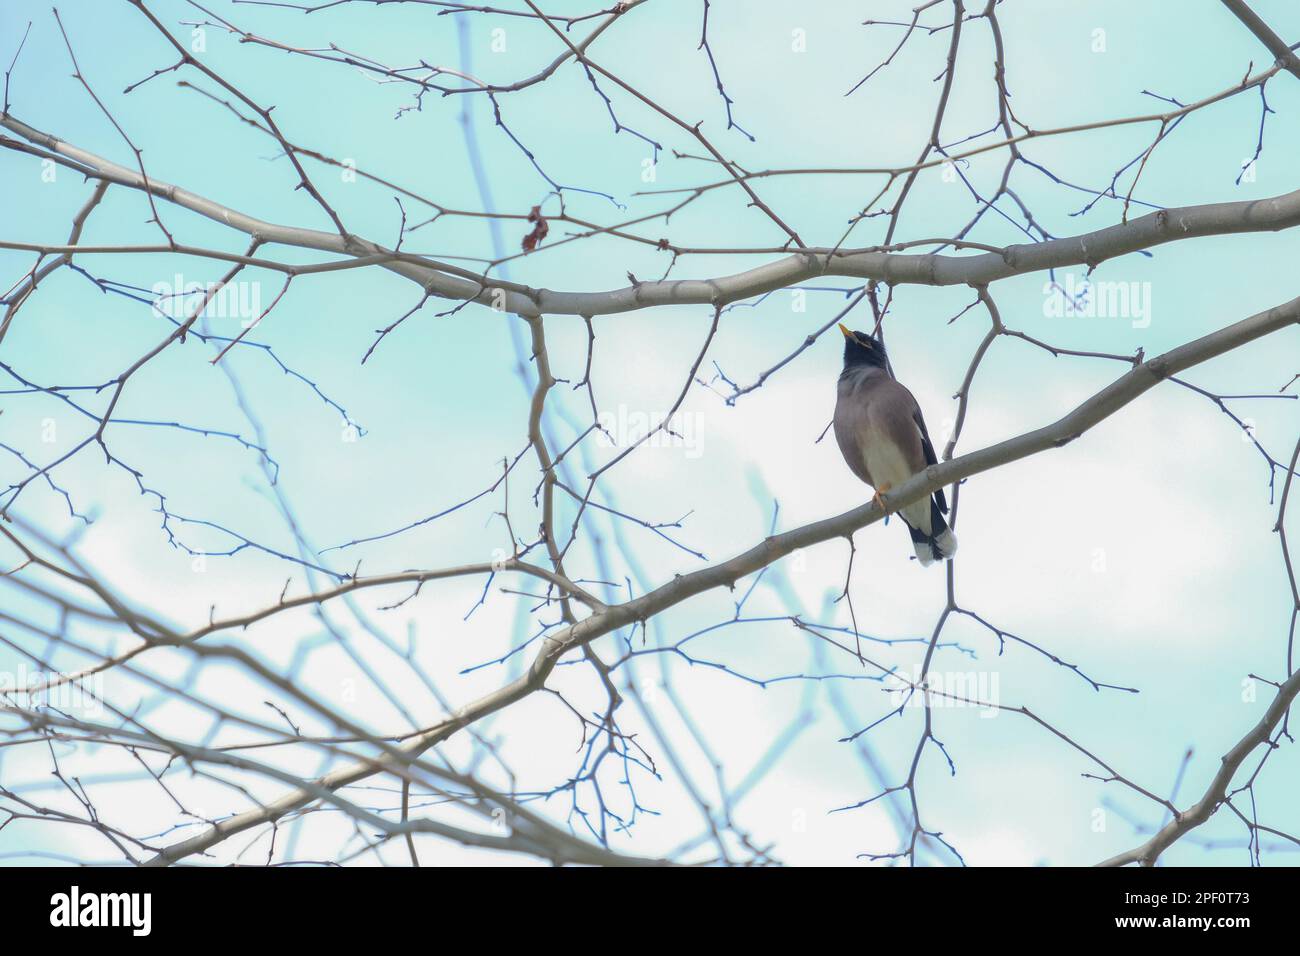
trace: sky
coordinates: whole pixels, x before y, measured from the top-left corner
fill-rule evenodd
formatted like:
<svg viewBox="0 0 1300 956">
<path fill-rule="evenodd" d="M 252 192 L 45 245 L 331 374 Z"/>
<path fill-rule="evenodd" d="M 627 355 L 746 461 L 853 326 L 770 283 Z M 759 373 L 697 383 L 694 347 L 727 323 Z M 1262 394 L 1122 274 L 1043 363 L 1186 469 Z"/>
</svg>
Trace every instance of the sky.
<svg viewBox="0 0 1300 956">
<path fill-rule="evenodd" d="M 197 338 L 165 350 L 128 384 L 106 439 L 178 517 L 163 528 L 156 498 L 90 448 L 53 472 L 88 527 L 57 491 L 33 483 L 13 511 L 57 537 L 78 530 L 78 554 L 133 600 L 183 627 L 275 603 L 288 577 L 296 593 L 340 575 L 491 561 L 509 546 L 499 494 L 392 535 L 489 487 L 526 444 L 525 323 L 483 307 L 429 302 L 365 355 L 380 330 L 420 303 L 418 287 L 383 270 L 355 269 L 297 279 L 261 324 L 223 359 Z M 1236 423 L 1204 395 L 1167 383 L 1065 447 L 974 477 L 962 487 L 955 594 L 961 607 L 1119 689 L 1096 690 L 1079 674 L 960 615 L 946 625 L 933 672 L 1010 707 L 1025 706 L 1140 786 L 1188 806 L 1272 699 L 1267 680 L 1285 679 L 1289 595 L 1278 548 L 1269 464 Z M 845 743 L 897 701 L 869 668 L 789 624 L 790 615 L 844 629 L 845 541 L 803 551 L 729 593 L 709 593 L 596 646 L 605 653 L 686 643 L 691 655 L 643 655 L 624 670 L 635 692 L 620 719 L 653 753 L 659 776 L 634 769 L 635 825 L 607 835 L 611 849 L 653 856 L 694 843 L 704 821 L 680 783 L 685 773 L 717 808 L 721 779 L 737 825 L 787 864 L 868 865 L 899 847 L 888 800 L 838 812 L 906 779 L 922 722 L 916 707 Z M 485 98 L 424 96 L 349 66 L 239 43 L 190 4 L 158 0 L 148 7 L 198 58 L 272 113 L 288 140 L 345 164 L 303 163 L 351 231 L 390 246 L 429 209 L 349 172 L 353 165 L 454 210 L 557 213 L 606 224 L 665 209 L 679 190 L 719 179 L 696 142 L 612 83 L 602 82 L 623 133 L 582 70 L 569 62 L 543 83 L 499 97 L 502 128 Z M 602 479 L 605 507 L 680 526 L 656 531 L 605 512 L 592 516 L 569 567 L 615 601 L 746 549 L 767 534 L 844 512 L 869 497 L 827 437 L 842 349 L 833 329 L 754 391 L 728 403 L 728 381 L 749 384 L 844 307 L 858 280 L 831 278 L 730 307 L 681 407 L 681 440 L 638 449 Z M 700 38 L 702 3 L 648 0 L 592 45 L 593 60 L 700 129 L 746 170 L 910 165 L 929 134 L 949 33 L 917 34 L 884 70 L 845 96 L 898 42 L 904 4 L 714 0 L 707 35 L 738 129 L 731 128 Z M 380 734 L 406 731 L 503 684 L 537 646 L 513 654 L 555 611 L 466 578 L 432 584 L 392 611 L 401 590 L 361 594 L 354 608 L 282 615 L 228 638 Z M 1137 845 L 1165 814 L 1046 729 L 1012 712 L 940 707 L 916 780 L 923 821 L 973 865 L 1084 865 Z M 1271 57 L 1218 3 L 1010 1 L 999 7 L 1014 113 L 1035 130 L 1151 113 L 1226 90 Z M 124 88 L 175 62 L 174 52 L 130 4 L 71 0 L 58 7 L 83 76 L 140 153 L 149 175 L 272 222 L 331 229 L 274 142 L 180 81 L 217 89 L 192 68 L 163 73 L 127 95 Z M 23 387 L 108 383 L 171 330 L 154 296 L 217 278 L 227 266 L 189 255 L 82 256 L 44 281 L 0 345 L 0 442 L 44 463 L 72 449 L 95 425 L 63 401 Z M 991 287 L 1006 326 L 1063 348 L 1149 357 L 1293 297 L 1298 235 L 1288 232 L 1184 241 L 1101 264 L 1092 279 L 1133 291 L 1124 315 L 1067 315 L 1044 273 L 1004 280 Z M 336 47 L 398 68 L 432 63 L 505 84 L 543 70 L 563 48 L 544 26 L 497 14 L 439 15 L 434 6 L 350 4 L 313 13 L 218 1 L 211 9 L 248 31 L 303 50 Z M 1191 114 L 1146 161 L 1133 210 L 1265 198 L 1292 190 L 1300 85 L 1285 72 L 1268 83 L 1262 153 L 1253 165 L 1264 102 L 1255 90 Z M 712 320 L 707 307 L 669 307 L 596 318 L 591 383 L 620 448 L 589 438 L 568 462 L 578 483 L 673 406 Z M 1116 361 L 1062 357 L 1001 337 L 979 367 L 958 454 L 1054 421 L 1126 370 Z M 886 326 L 894 372 L 916 395 L 941 449 L 952 430 L 961 380 L 989 321 L 967 288 L 897 287 Z M 0 61 L 33 26 L 8 83 L 13 116 L 128 167 L 132 148 L 76 78 L 47 4 L 0 3 Z M 894 520 L 858 532 L 849 592 L 872 653 L 913 675 L 946 597 L 943 569 L 919 567 Z M 1050 235 L 1070 236 L 1120 222 L 1123 203 L 1088 196 L 1151 144 L 1156 124 L 1035 139 L 1023 151 L 1063 183 L 1021 163 L 1011 185 Z M 508 278 L 553 290 L 602 291 L 665 274 L 668 253 L 608 236 L 558 245 L 571 226 L 554 222 L 541 252 L 508 263 Z M 567 781 L 582 760 L 578 722 L 553 695 L 536 695 L 485 723 L 525 794 Z M 0 210 L 7 241 L 61 244 L 92 187 L 71 171 L 4 149 Z M 825 174 L 758 179 L 755 189 L 813 245 L 833 245 L 880 185 L 879 177 Z M 918 176 L 897 239 L 948 236 L 971 217 L 1002 171 L 1000 151 Z M 638 229 L 688 247 L 777 247 L 785 237 L 732 186 Z M 1218 395 L 1276 394 L 1300 369 L 1300 330 L 1288 329 L 1187 373 L 1184 380 Z M 155 834 L 176 816 L 158 787 L 123 777 L 138 766 L 110 747 L 66 754 L 125 828 Z M 591 420 L 583 390 L 588 330 L 579 316 L 551 316 L 544 323 L 559 385 L 548 399 L 548 436 L 564 448 Z M 402 248 L 466 266 L 519 248 L 527 223 L 446 215 L 404 237 Z M 946 145 L 989 129 L 996 119 L 989 29 L 968 23 L 941 138 Z M 148 672 L 267 722 L 268 691 L 242 672 L 156 652 Z M 183 738 L 226 743 L 243 735 L 131 677 L 109 673 L 103 690 Z M 25 824 L 0 831 L 0 860 L 113 859 L 95 835 Z M 141 194 L 114 187 L 87 223 L 83 244 L 146 244 L 161 237 Z M 1245 827 L 1224 811 L 1164 857 L 1166 864 L 1248 865 Z M 1228 403 L 1274 458 L 1289 458 L 1300 422 L 1296 400 L 1260 397 Z M 1255 793 L 1260 822 L 1295 833 L 1297 758 L 1286 746 L 1271 757 Z M 214 335 L 233 336 L 280 292 L 281 276 L 251 269 L 230 311 L 203 319 Z M 58 804 L 46 750 L 22 746 L 0 756 L 0 780 Z M 277 853 L 331 857 L 351 834 L 335 813 L 296 824 Z M 248 237 L 161 202 L 162 221 L 187 243 L 242 253 Z M 717 253 L 681 257 L 672 278 L 728 275 L 776 257 Z M 516 528 L 534 528 L 535 461 L 525 455 L 505 491 Z M 1027 241 L 1024 216 L 1005 198 L 971 238 L 997 245 Z M 561 665 L 551 683 L 590 711 L 602 704 L 587 668 Z M 189 805 L 218 816 L 240 807 L 228 791 L 177 776 Z M 1281 0 L 1260 0 L 1255 9 L 1282 37 L 1300 37 L 1300 13 Z M 462 738 L 445 753 L 506 787 L 504 775 Z M 279 501 L 286 501 L 324 571 L 305 572 Z M 591 838 L 566 792 L 532 804 Z M 439 843 L 429 850 L 443 862 L 528 862 Z M 278 748 L 285 766 L 312 775 L 327 766 L 318 750 Z M 600 778 L 621 815 L 633 816 L 622 767 Z M 0 608 L 39 619 L 47 611 L 0 584 Z M 0 250 L 10 282 L 31 268 L 31 254 Z M 279 246 L 263 253 L 293 263 L 323 261 L 319 254 Z M 881 242 L 882 220 L 866 219 L 852 234 L 860 245 Z M 297 705 L 271 697 L 314 733 L 331 729 Z M 28 473 L 12 455 L 0 458 L 0 487 Z M 1262 855 L 1273 866 L 1300 860 L 1273 841 Z M 409 641 L 437 696 L 401 656 Z M 952 866 L 955 855 L 928 847 L 920 862 Z M 267 853 L 251 834 L 223 852 Z M 12 625 L 5 636 L 35 650 L 42 642 Z M 391 807 L 392 788 L 351 794 Z M 19 653 L 3 646 L 0 670 L 19 668 Z M 86 660 L 60 650 L 54 664 L 72 670 Z M 253 780 L 253 793 L 272 797 L 283 784 Z M 102 413 L 106 392 L 77 398 Z M 1054 275 L 1077 290 L 1083 269 Z"/>
</svg>

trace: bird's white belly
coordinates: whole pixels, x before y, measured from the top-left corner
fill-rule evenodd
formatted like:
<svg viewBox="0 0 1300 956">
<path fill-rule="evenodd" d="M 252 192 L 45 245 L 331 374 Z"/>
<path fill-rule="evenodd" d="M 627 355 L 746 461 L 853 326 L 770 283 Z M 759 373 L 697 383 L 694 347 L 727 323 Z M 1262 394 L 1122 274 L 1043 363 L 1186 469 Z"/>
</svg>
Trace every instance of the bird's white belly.
<svg viewBox="0 0 1300 956">
<path fill-rule="evenodd" d="M 896 445 L 878 432 L 872 430 L 868 435 L 868 439 L 865 443 L 864 462 L 876 488 L 897 486 L 912 475 L 911 469 Z"/>
<path fill-rule="evenodd" d="M 873 430 L 869 435 L 864 456 L 867 469 L 877 490 L 896 488 L 913 475 L 913 471 L 895 443 Z M 912 504 L 902 510 L 901 515 L 909 525 L 929 534 L 931 530 L 930 503 L 927 498 Z"/>
</svg>

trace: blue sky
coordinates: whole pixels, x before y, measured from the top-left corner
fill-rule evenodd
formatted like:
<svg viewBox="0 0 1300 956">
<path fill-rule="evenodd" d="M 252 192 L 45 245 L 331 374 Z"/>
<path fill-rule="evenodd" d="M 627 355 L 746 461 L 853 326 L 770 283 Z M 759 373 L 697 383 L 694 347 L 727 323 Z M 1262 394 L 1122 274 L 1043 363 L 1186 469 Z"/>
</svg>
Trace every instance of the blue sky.
<svg viewBox="0 0 1300 956">
<path fill-rule="evenodd" d="M 999 646 L 975 620 L 951 622 L 934 667 L 942 674 L 980 676 L 1004 704 L 1027 706 L 1148 789 L 1169 794 L 1186 750 L 1194 750 L 1176 803 L 1187 805 L 1272 698 L 1265 684 L 1243 700 L 1247 674 L 1283 678 L 1289 599 L 1278 553 L 1266 463 L 1236 425 L 1207 399 L 1169 384 L 1063 449 L 974 478 L 962 490 L 956 589 L 960 604 L 1106 681 L 1142 692 L 1098 691 L 1026 647 Z M 398 529 L 483 490 L 524 446 L 528 394 L 516 371 L 522 322 L 476 306 L 437 319 L 431 303 L 360 361 L 379 330 L 420 301 L 416 286 L 381 270 L 352 270 L 298 280 L 251 338 L 223 360 L 243 385 L 307 540 L 320 549 Z M 613 130 L 602 101 L 572 63 L 543 84 L 501 98 L 502 117 L 545 176 L 494 122 L 485 99 L 429 97 L 413 112 L 409 86 L 243 43 L 207 27 L 202 60 L 273 112 L 288 139 L 392 180 L 453 209 L 485 208 L 460 119 L 467 108 L 496 211 L 558 210 L 548 175 L 574 216 L 606 223 L 663 208 L 668 197 L 638 194 L 715 180 L 691 140 L 606 82 L 620 120 L 665 146 L 647 184 L 645 141 Z M 699 39 L 700 4 L 650 0 L 592 46 L 593 59 L 702 129 L 746 169 L 908 165 L 928 134 L 948 35 L 917 36 L 887 69 L 850 97 L 842 95 L 893 48 L 899 29 L 860 21 L 897 19 L 905 4 L 714 2 L 708 36 L 742 133 L 730 129 Z M 684 408 L 697 446 L 640 449 L 609 474 L 607 503 L 654 523 L 686 518 L 671 534 L 712 561 L 743 551 L 776 523 L 783 530 L 849 509 L 867 494 L 820 433 L 830 418 L 840 347 L 829 336 L 733 406 L 714 370 L 747 384 L 838 311 L 856 280 L 834 279 L 808 290 L 804 312 L 788 290 L 728 311 Z M 719 628 L 690 646 L 727 669 L 666 663 L 671 685 L 737 785 L 793 725 L 799 734 L 736 808 L 736 820 L 790 863 L 843 863 L 897 847 L 885 806 L 829 814 L 879 791 L 844 732 L 831 687 L 862 727 L 889 708 L 878 683 L 779 619 Z M 1161 110 L 1159 95 L 1190 103 L 1268 64 L 1268 52 L 1218 4 L 1011 1 L 1001 7 L 1013 109 L 1036 130 Z M 1028 719 L 947 708 L 935 726 L 958 772 L 931 746 L 918 776 L 923 818 L 974 864 L 1089 864 L 1140 842 L 1125 817 L 1158 825 L 1162 809 L 1117 786 L 1080 777 L 1098 769 Z M 150 175 L 274 222 L 330 228 L 273 143 L 176 79 L 214 88 L 194 71 L 164 74 L 127 96 L 120 91 L 175 57 L 130 5 L 72 1 L 59 7 L 83 73 L 143 154 Z M 1182 242 L 1102 264 L 1094 278 L 1140 286 L 1151 309 L 1143 319 L 1053 316 L 1043 274 L 1008 279 L 992 289 L 1007 325 L 1068 349 L 1153 355 L 1292 297 L 1297 235 L 1285 232 Z M 90 450 L 55 473 L 82 511 L 97 517 L 79 547 L 125 593 L 183 625 L 272 603 L 300 566 L 252 549 L 202 564 L 168 542 L 150 497 Z M 1251 181 L 1233 182 L 1256 148 L 1262 101 L 1254 91 L 1191 115 L 1150 158 L 1135 196 L 1159 207 L 1269 197 L 1293 189 L 1300 87 L 1285 73 L 1269 82 L 1265 147 Z M 163 338 L 170 326 L 146 305 L 64 269 L 44 283 L 0 346 L 0 361 L 45 386 L 105 383 Z M 295 550 L 254 450 L 173 428 L 112 425 L 108 441 L 179 514 L 212 521 L 281 553 Z M 449 700 L 460 704 L 501 684 L 522 659 L 460 673 L 504 654 L 537 628 L 498 586 L 468 620 L 481 579 L 437 584 L 392 612 L 393 591 L 360 601 L 383 632 L 404 644 L 413 627 L 420 658 Z M 219 2 L 215 9 L 244 29 L 302 48 L 337 45 L 399 67 L 425 62 L 463 68 L 458 19 L 419 5 L 352 5 L 313 14 Z M 592 381 L 602 407 L 624 418 L 669 410 L 709 326 L 707 308 L 676 307 L 598 318 Z M 1050 422 L 1121 373 L 1117 362 L 1063 358 L 1002 338 L 979 369 L 960 453 Z M 7 63 L 29 19 L 34 27 L 10 83 L 14 116 L 128 166 L 130 149 L 76 81 L 47 5 L 20 1 L 0 6 L 0 55 Z M 887 331 L 896 372 L 918 397 L 937 439 L 951 428 L 954 392 L 988 323 L 965 289 L 897 288 Z M 852 589 L 861 630 L 891 643 L 879 653 L 909 674 L 944 602 L 943 571 L 910 562 L 906 533 L 893 522 L 859 532 Z M 164 352 L 129 384 L 118 414 L 253 435 L 210 348 L 194 340 Z M 369 572 L 485 561 L 507 542 L 497 495 L 406 533 L 324 555 L 329 570 Z M 382 733 L 409 726 L 338 645 L 318 644 L 320 620 L 287 614 L 238 638 L 286 669 L 298 648 L 316 647 L 294 678 Z M 624 582 L 608 598 L 642 592 L 702 562 L 642 527 L 600 515 L 575 553 L 584 577 Z M 605 237 L 512 261 L 511 278 L 549 289 L 601 291 L 664 273 L 668 255 Z M 553 787 L 577 767 L 578 728 L 555 700 L 535 697 L 490 723 L 526 791 Z M 91 188 L 66 168 L 44 183 L 38 160 L 3 151 L 5 239 L 60 244 Z M 754 589 L 742 616 L 777 619 L 797 612 L 845 627 L 843 541 L 785 560 Z M 877 177 L 827 175 L 762 179 L 756 189 L 813 244 L 830 246 L 880 185 Z M 642 233 L 697 247 L 779 246 L 780 233 L 733 188 L 719 190 Z M 553 34 L 515 17 L 464 16 L 472 73 L 500 84 L 537 72 L 561 51 Z M 1150 124 L 1036 140 L 1024 152 L 1064 180 L 1099 187 L 1152 140 Z M 1189 373 L 1188 381 L 1221 393 L 1277 392 L 1300 368 L 1294 328 Z M 49 397 L 3 394 L 0 441 L 52 459 L 85 436 L 88 421 Z M 662 782 L 641 773 L 636 790 L 648 813 L 612 847 L 662 853 L 696 836 L 701 820 L 664 762 Z M 1021 165 L 1011 184 L 1051 234 L 1070 235 L 1118 222 L 1121 203 L 1089 199 Z M 962 46 L 944 143 L 985 130 L 995 121 L 988 28 L 975 22 Z M 353 232 L 391 245 L 401 220 L 392 192 L 308 162 L 309 173 Z M 948 235 L 976 210 L 969 190 L 935 168 L 919 176 L 898 238 Z M 215 280 L 226 267 L 194 257 L 100 255 L 81 262 L 95 276 L 138 288 Z M 715 787 L 709 755 L 664 700 L 659 658 L 644 657 L 629 675 L 657 712 L 692 778 Z M 448 217 L 407 236 L 403 248 L 443 257 L 491 257 L 494 239 L 484 220 Z M 84 243 L 157 242 L 142 196 L 114 188 L 87 225 Z M 408 668 L 340 609 L 337 622 L 388 686 L 422 716 L 440 712 Z M 1257 792 L 1261 821 L 1295 831 L 1296 756 L 1285 748 L 1272 758 Z M 664 615 L 648 637 L 668 644 L 732 616 L 742 591 L 706 595 Z M 1295 400 L 1234 402 L 1275 458 L 1290 454 L 1298 421 Z M 865 736 L 891 784 L 905 776 L 920 728 L 916 710 Z M 546 319 L 555 374 L 578 382 L 587 352 L 581 318 Z M 247 237 L 162 203 L 165 224 L 189 243 L 243 252 Z M 232 670 L 210 671 L 198 686 L 265 719 L 265 691 Z M 0 849 L 103 854 L 71 833 L 12 828 Z M 551 432 L 562 447 L 589 418 L 585 394 L 559 386 L 549 406 Z M 62 497 L 36 486 L 22 494 L 20 513 L 58 534 L 73 526 Z M 105 780 L 103 801 L 144 829 L 159 793 Z M 674 278 L 730 274 L 772 257 L 701 254 L 675 263 Z M 1247 864 L 1241 845 L 1208 850 L 1187 843 L 1168 852 L 1167 863 Z M 1025 241 L 1008 203 L 974 237 L 996 245 Z M 555 685 L 595 709 L 600 695 L 581 667 L 559 668 Z M 1254 5 L 1282 37 L 1300 36 L 1298 12 L 1277 0 Z M 524 459 L 509 508 L 530 529 L 534 462 Z M 149 5 L 179 38 L 203 15 L 181 2 Z M 337 824 L 311 822 L 296 848 L 306 857 L 338 843 Z M 152 705 L 177 733 L 204 736 L 204 719 L 178 705 Z M 1002 171 L 1000 152 L 973 159 L 961 174 L 986 191 Z M 226 552 L 237 542 L 212 528 L 185 527 L 192 550 Z M 7 781 L 49 774 L 41 753 L 0 762 Z M 1246 830 L 1223 813 L 1197 835 L 1241 844 Z M 113 775 L 119 754 L 80 754 L 87 774 Z M 756 687 L 736 676 L 848 675 Z M 269 305 L 281 278 L 261 271 L 248 289 Z M 590 442 L 580 463 L 590 469 L 618 452 Z M 30 268 L 30 255 L 0 251 L 7 276 Z M 513 252 L 528 227 L 510 219 L 499 238 Z M 109 677 L 110 694 L 149 697 L 133 681 Z M 180 676 L 188 660 L 160 655 L 149 666 Z M 583 831 L 562 794 L 544 805 Z M 859 244 L 880 241 L 880 219 L 854 231 Z M 645 717 L 630 703 L 623 721 L 650 738 Z M 319 753 L 292 757 L 306 774 L 320 770 Z M 319 261 L 317 254 L 275 247 L 286 261 Z M 231 335 L 239 320 L 213 317 L 212 331 Z M 192 783 L 215 814 L 232 808 Z M 470 760 L 469 743 L 456 741 L 447 755 Z M 410 223 L 429 214 L 404 199 Z M 24 472 L 5 460 L 5 485 Z"/>
</svg>

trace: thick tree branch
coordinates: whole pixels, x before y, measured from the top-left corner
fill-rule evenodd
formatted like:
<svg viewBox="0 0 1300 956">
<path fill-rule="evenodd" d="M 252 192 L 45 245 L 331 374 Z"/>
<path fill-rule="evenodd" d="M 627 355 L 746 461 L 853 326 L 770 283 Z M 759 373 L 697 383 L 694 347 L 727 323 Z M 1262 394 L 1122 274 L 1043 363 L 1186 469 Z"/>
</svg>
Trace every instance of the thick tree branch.
<svg viewBox="0 0 1300 956">
<path fill-rule="evenodd" d="M 1004 250 L 966 257 L 840 250 L 827 247 L 809 249 L 741 273 L 707 279 L 642 282 L 620 289 L 594 293 L 554 291 L 483 277 L 466 278 L 465 270 L 387 249 L 381 245 L 354 237 L 348 242 L 338 234 L 270 223 L 234 210 L 150 176 L 147 188 L 169 201 L 264 241 L 354 256 L 377 256 L 375 263 L 416 282 L 439 297 L 480 302 L 519 315 L 604 315 L 655 306 L 699 304 L 723 305 L 828 275 L 874 279 L 892 284 L 983 285 L 1016 275 L 1077 265 L 1093 267 L 1109 259 L 1182 239 L 1233 234 L 1277 231 L 1300 225 L 1300 189 L 1266 199 L 1170 208 L 1077 236 L 1008 246 Z M 140 174 L 34 129 L 10 115 L 0 117 L 1 125 L 106 180 L 138 189 L 146 188 Z"/>
<path fill-rule="evenodd" d="M 1295 77 L 1300 78 L 1300 58 L 1250 7 L 1244 0 L 1222 0 L 1225 6 L 1264 44 L 1275 57 L 1277 62 Z"/>
</svg>

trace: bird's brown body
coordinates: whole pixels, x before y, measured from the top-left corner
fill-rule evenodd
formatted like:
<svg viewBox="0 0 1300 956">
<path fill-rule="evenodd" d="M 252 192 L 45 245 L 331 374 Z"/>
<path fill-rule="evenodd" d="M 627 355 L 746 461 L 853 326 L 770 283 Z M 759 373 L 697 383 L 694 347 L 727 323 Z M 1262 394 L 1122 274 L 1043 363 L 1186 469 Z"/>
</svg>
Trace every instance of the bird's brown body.
<svg viewBox="0 0 1300 956">
<path fill-rule="evenodd" d="M 854 474 L 872 487 L 886 490 L 927 466 L 921 434 L 913 420 L 917 405 L 910 391 L 889 376 L 883 369 L 859 368 L 846 370 L 838 381 L 834 432 L 841 451 Z"/>
<path fill-rule="evenodd" d="M 838 381 L 833 427 L 839 448 L 852 472 L 881 495 L 937 461 L 919 406 L 910 391 L 888 373 L 882 345 L 860 333 L 852 333 L 842 327 L 847 340 L 845 366 Z M 942 492 L 904 507 L 899 513 L 910 529 L 917 556 L 923 565 L 950 557 L 956 551 L 956 539 L 941 515 L 948 509 Z"/>
</svg>

